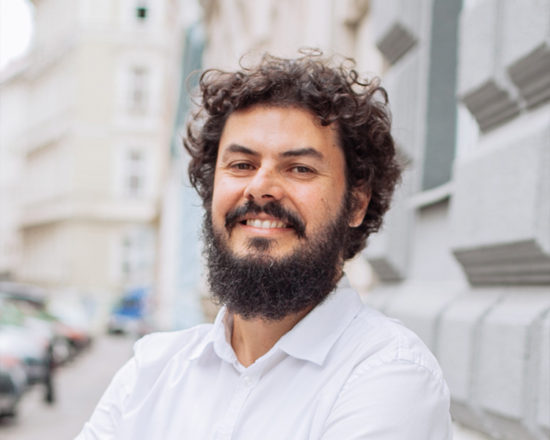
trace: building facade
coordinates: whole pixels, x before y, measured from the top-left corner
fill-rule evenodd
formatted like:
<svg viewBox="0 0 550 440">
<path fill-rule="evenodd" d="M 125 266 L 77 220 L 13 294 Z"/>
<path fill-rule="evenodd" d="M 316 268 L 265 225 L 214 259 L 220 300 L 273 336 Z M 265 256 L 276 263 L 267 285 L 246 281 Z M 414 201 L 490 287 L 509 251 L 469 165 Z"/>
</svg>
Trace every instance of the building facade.
<svg viewBox="0 0 550 440">
<path fill-rule="evenodd" d="M 17 280 L 34 283 L 56 290 L 67 287 L 90 293 L 105 308 L 127 287 L 152 285 L 154 279 L 158 218 L 176 102 L 180 51 L 179 39 L 175 37 L 179 28 L 178 16 L 179 4 L 174 0 L 151 1 L 141 0 L 36 0 L 34 44 L 29 54 L 19 68 L 5 70 L 0 86 L 2 101 L 8 96 L 19 94 L 19 108 L 6 110 L 12 119 L 2 127 L 2 147 L 17 155 L 20 162 L 20 171 L 15 193 L 19 255 L 11 276 Z"/>
<path fill-rule="evenodd" d="M 400 318 L 419 333 L 439 359 L 452 393 L 452 412 L 454 419 L 494 439 L 550 439 L 550 172 L 550 20 L 550 1 L 525 2 L 478 0 L 455 2 L 436 0 L 417 2 L 413 11 L 411 1 L 375 1 L 371 4 L 376 44 L 390 64 L 385 78 L 393 103 L 395 136 L 409 164 L 403 188 L 383 233 L 374 239 L 366 254 L 380 280 L 379 287 L 368 299 L 391 315 Z"/>
<path fill-rule="evenodd" d="M 203 211 L 200 199 L 190 184 L 187 173 L 188 157 L 184 152 L 182 140 L 185 134 L 187 120 L 192 107 L 192 94 L 198 82 L 198 73 L 201 68 L 205 38 L 199 3 L 195 0 L 182 0 L 181 5 L 182 50 L 178 104 L 170 150 L 170 161 L 164 193 L 159 230 L 158 274 L 156 288 L 156 320 L 164 329 L 180 329 L 203 323 L 208 312 L 202 305 L 211 306 L 207 299 L 206 287 L 203 281 L 202 247 L 200 237 L 201 220 Z"/>
</svg>

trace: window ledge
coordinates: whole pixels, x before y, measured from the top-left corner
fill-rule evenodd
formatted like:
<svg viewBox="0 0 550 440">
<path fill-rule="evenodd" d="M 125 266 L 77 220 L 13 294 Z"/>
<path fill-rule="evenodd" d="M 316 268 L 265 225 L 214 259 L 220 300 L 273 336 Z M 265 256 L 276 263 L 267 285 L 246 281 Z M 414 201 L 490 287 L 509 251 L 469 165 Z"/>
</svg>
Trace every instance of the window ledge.
<svg viewBox="0 0 550 440">
<path fill-rule="evenodd" d="M 416 209 L 423 208 L 437 203 L 445 200 L 449 198 L 452 194 L 454 187 L 453 182 L 451 181 L 431 189 L 420 192 L 410 197 L 408 203 L 411 208 Z"/>
</svg>

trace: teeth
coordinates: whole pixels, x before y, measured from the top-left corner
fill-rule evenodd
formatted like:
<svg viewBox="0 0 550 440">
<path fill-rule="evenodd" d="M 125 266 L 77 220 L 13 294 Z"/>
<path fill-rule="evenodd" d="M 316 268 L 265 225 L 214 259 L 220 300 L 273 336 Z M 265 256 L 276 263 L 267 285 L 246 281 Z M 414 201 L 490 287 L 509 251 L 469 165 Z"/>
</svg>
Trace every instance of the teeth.
<svg viewBox="0 0 550 440">
<path fill-rule="evenodd" d="M 258 228 L 270 229 L 273 228 L 284 228 L 286 227 L 285 223 L 278 221 L 265 220 L 253 219 L 249 219 L 245 222 L 248 226 L 252 226 Z"/>
</svg>

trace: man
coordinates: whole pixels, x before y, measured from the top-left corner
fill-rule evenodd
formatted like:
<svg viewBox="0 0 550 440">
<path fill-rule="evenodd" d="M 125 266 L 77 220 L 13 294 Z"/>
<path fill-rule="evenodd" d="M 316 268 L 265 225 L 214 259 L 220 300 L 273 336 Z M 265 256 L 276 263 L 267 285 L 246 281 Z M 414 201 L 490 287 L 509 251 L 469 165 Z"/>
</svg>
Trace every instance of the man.
<svg viewBox="0 0 550 440">
<path fill-rule="evenodd" d="M 436 360 L 418 338 L 400 324 L 363 305 L 343 275 L 343 263 L 363 248 L 368 235 L 379 228 L 400 173 L 395 154 L 385 92 L 376 82 L 362 82 L 356 72 L 343 65 L 334 67 L 318 55 L 311 54 L 292 60 L 265 56 L 257 66 L 232 73 L 209 70 L 201 78 L 202 105 L 189 128 L 185 145 L 192 158 L 189 168 L 191 181 L 203 199 L 205 209 L 204 234 L 210 287 L 214 296 L 224 305 L 214 323 L 183 331 L 146 336 L 135 345 L 135 356 L 118 372 L 78 439 L 310 439 L 443 440 L 451 438 L 448 390 Z"/>
</svg>

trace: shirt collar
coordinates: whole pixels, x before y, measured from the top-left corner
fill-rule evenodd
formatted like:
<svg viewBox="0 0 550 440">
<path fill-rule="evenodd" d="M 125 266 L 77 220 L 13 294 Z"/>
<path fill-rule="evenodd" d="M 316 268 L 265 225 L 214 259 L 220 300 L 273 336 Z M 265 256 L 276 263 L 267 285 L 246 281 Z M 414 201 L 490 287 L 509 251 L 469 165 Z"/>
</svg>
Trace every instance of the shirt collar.
<svg viewBox="0 0 550 440">
<path fill-rule="evenodd" d="M 351 287 L 345 275 L 340 281 L 336 289 L 320 304 L 316 307 L 277 342 L 276 346 L 291 356 L 322 365 L 334 344 L 361 309 L 362 303 L 358 295 Z"/>
<path fill-rule="evenodd" d="M 276 343 L 274 348 L 278 348 L 293 357 L 322 365 L 333 345 L 360 310 L 362 306 L 362 302 L 357 294 L 351 287 L 345 275 L 338 284 L 336 289 L 328 295 L 326 299 L 309 313 Z M 204 353 L 208 346 L 212 346 L 217 355 L 222 359 L 230 363 L 235 363 L 236 357 L 230 343 L 230 334 L 232 326 L 232 315 L 227 312 L 225 305 L 219 311 L 212 327 L 206 336 L 193 352 L 191 359 L 197 359 Z"/>
<path fill-rule="evenodd" d="M 209 331 L 195 349 L 189 359 L 197 359 L 211 346 L 219 357 L 229 362 L 234 360 L 235 356 L 230 344 L 230 337 L 229 337 L 232 327 L 232 314 L 227 313 L 227 309 L 224 305 L 219 311 L 213 324 Z"/>
</svg>

